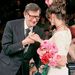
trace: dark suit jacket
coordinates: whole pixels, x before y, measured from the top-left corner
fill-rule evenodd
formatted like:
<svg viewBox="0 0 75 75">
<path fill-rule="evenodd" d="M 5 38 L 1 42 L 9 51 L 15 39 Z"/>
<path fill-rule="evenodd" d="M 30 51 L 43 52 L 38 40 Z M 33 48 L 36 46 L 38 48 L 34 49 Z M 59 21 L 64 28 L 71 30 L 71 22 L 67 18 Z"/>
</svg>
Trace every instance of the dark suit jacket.
<svg viewBox="0 0 75 75">
<path fill-rule="evenodd" d="M 0 56 L 0 75 L 16 75 L 16 73 L 18 70 L 23 61 L 25 61 L 27 64 L 32 57 L 33 57 L 35 61 L 35 62 L 37 66 L 39 62 L 39 58 L 36 51 L 39 46 L 39 43 L 36 42 L 35 44 L 31 44 L 29 47 L 27 52 L 25 53 L 24 54 L 24 49 L 21 42 L 24 38 L 24 19 L 18 19 L 20 20 L 15 20 L 7 22 L 4 32 L 2 39 L 2 50 Z M 33 29 L 34 32 L 40 35 L 40 37 L 43 37 L 43 31 L 37 26 L 36 25 Z"/>
</svg>

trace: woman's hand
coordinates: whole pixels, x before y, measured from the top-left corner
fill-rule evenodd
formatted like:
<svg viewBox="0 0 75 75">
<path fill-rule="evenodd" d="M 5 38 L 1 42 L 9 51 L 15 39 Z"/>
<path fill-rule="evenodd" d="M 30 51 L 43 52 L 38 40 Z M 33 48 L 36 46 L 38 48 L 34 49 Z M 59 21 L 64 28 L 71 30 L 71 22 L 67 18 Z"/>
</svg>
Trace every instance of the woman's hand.
<svg viewBox="0 0 75 75">
<path fill-rule="evenodd" d="M 42 73 L 43 71 L 44 65 L 41 65 L 39 68 L 39 72 Z"/>
<path fill-rule="evenodd" d="M 29 34 L 30 39 L 32 39 L 33 40 L 41 43 L 43 41 L 38 34 L 32 33 Z"/>
<path fill-rule="evenodd" d="M 23 40 L 22 41 L 22 45 L 24 46 L 28 44 L 32 44 L 36 42 L 28 37 L 30 36 L 28 36 Z"/>
</svg>

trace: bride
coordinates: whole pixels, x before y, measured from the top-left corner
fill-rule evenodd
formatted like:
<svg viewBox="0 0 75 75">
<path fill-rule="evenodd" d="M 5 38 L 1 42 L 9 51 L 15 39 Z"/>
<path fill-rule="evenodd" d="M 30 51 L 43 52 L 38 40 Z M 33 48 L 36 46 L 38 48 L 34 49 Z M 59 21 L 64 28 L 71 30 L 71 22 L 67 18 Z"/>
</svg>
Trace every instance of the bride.
<svg viewBox="0 0 75 75">
<path fill-rule="evenodd" d="M 61 55 L 61 59 L 59 60 L 57 60 L 57 66 L 55 67 L 50 66 L 49 71 L 48 69 L 48 74 L 46 75 L 62 75 L 60 74 L 64 75 L 68 75 L 68 69 L 66 65 L 67 63 L 67 55 L 69 51 L 69 47 L 71 42 L 71 33 L 69 29 L 66 25 L 64 19 L 64 17 L 61 11 L 61 8 L 57 7 L 59 6 L 53 5 L 47 9 L 46 12 L 46 16 L 49 21 L 50 21 L 52 26 L 55 26 L 55 30 L 52 36 L 49 40 L 50 41 L 54 41 L 56 44 L 58 48 L 58 54 Z M 30 36 L 30 38 L 36 41 L 41 43 L 43 40 L 40 38 L 38 34 L 32 33 Z"/>
</svg>

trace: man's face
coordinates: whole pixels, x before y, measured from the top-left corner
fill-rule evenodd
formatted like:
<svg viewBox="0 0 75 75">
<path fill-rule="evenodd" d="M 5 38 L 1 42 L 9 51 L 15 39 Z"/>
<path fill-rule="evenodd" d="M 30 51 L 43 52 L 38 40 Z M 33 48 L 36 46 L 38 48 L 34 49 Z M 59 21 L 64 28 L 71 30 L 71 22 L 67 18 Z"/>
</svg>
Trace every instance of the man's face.
<svg viewBox="0 0 75 75">
<path fill-rule="evenodd" d="M 29 27 L 33 27 L 38 23 L 40 16 L 40 11 L 39 10 L 37 11 L 29 11 L 24 14 L 25 19 L 27 24 Z"/>
</svg>

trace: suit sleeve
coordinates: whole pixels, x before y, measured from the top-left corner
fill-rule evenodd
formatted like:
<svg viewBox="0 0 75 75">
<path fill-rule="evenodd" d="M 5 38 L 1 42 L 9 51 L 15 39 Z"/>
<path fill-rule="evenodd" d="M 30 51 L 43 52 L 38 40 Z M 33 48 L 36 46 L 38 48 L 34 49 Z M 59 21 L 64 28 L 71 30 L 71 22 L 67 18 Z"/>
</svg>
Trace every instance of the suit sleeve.
<svg viewBox="0 0 75 75">
<path fill-rule="evenodd" d="M 23 50 L 23 47 L 21 42 L 13 43 L 13 31 L 11 25 L 11 23 L 9 22 L 7 22 L 6 27 L 5 27 L 2 39 L 2 48 L 5 54 L 7 55 L 11 55 L 17 52 L 19 52 Z"/>
</svg>

